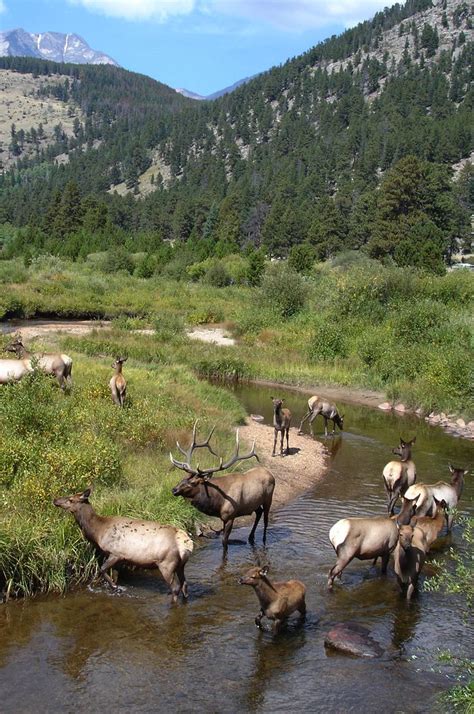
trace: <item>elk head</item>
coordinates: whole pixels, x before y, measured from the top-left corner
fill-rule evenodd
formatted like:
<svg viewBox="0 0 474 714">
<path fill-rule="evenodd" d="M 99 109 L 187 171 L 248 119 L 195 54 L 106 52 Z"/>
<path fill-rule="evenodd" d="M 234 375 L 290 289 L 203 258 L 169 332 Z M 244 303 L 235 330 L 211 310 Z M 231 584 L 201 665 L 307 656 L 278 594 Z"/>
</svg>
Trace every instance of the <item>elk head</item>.
<svg viewBox="0 0 474 714">
<path fill-rule="evenodd" d="M 118 356 L 114 362 L 111 366 L 115 369 L 117 366 L 121 365 L 125 362 L 127 361 L 128 357 L 126 356 Z"/>
<path fill-rule="evenodd" d="M 20 358 L 25 348 L 20 335 L 17 335 L 12 342 L 5 347 L 5 351 L 15 353 Z"/>
<path fill-rule="evenodd" d="M 79 509 L 82 504 L 89 503 L 89 497 L 92 490 L 92 486 L 84 491 L 70 496 L 61 497 L 53 499 L 53 504 L 58 507 L 60 507 L 69 512 L 74 513 Z"/>
<path fill-rule="evenodd" d="M 411 447 L 415 444 L 416 440 L 416 435 L 412 440 L 407 442 L 400 436 L 400 445 L 392 450 L 393 454 L 400 456 L 402 462 L 409 460 L 411 457 Z"/>
<path fill-rule="evenodd" d="M 170 459 L 171 463 L 178 468 L 188 473 L 188 477 L 184 479 L 172 489 L 173 495 L 178 496 L 191 497 L 198 489 L 201 484 L 212 477 L 214 473 L 228 469 L 237 462 L 254 457 L 258 460 L 258 456 L 255 452 L 255 440 L 252 449 L 248 454 L 240 455 L 239 450 L 239 431 L 236 432 L 236 449 L 234 454 L 230 459 L 225 462 L 213 449 L 210 444 L 210 440 L 215 430 L 215 425 L 211 430 L 206 440 L 200 443 L 196 441 L 197 420 L 193 428 L 192 440 L 187 450 L 183 449 L 178 442 L 176 442 L 177 448 L 185 457 L 185 461 L 177 461 L 170 452 Z M 198 463 L 194 468 L 191 463 L 194 450 L 201 448 L 205 448 L 220 460 L 217 466 L 201 469 Z"/>
<path fill-rule="evenodd" d="M 414 533 L 414 527 L 411 525 L 403 525 L 399 527 L 399 536 L 398 541 L 401 547 L 405 550 L 411 546 Z"/>
<path fill-rule="evenodd" d="M 262 567 L 259 566 L 249 569 L 246 574 L 239 579 L 239 584 L 242 585 L 256 586 L 262 579 L 266 580 L 266 577 L 269 571 L 269 566 L 267 565 Z"/>
<path fill-rule="evenodd" d="M 270 397 L 272 401 L 273 405 L 275 411 L 278 411 L 282 406 L 284 402 L 284 399 L 274 398 L 276 397 Z"/>
</svg>

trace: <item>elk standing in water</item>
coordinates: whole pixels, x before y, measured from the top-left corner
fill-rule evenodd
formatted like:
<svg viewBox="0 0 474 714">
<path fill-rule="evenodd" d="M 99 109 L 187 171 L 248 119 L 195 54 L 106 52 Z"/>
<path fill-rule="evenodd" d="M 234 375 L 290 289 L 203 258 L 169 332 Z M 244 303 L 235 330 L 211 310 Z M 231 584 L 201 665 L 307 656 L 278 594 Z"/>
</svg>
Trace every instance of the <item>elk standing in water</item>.
<svg viewBox="0 0 474 714">
<path fill-rule="evenodd" d="M 402 520 L 400 515 L 396 517 L 373 517 L 341 519 L 332 526 L 329 533 L 329 538 L 337 556 L 337 562 L 329 572 L 328 581 L 328 588 L 332 589 L 334 580 L 354 558 L 361 560 L 374 560 L 374 565 L 379 556 L 382 562 L 381 571 L 385 573 L 388 565 L 390 554 L 394 549 L 398 541 L 398 523 L 409 523 L 414 511 L 414 507 L 405 512 Z"/>
<path fill-rule="evenodd" d="M 414 507 L 417 516 L 435 516 L 437 512 L 437 507 L 440 502 L 444 502 L 446 510 L 446 518 L 447 530 L 450 531 L 452 527 L 454 516 L 450 511 L 456 507 L 461 496 L 464 484 L 464 477 L 469 471 L 462 468 L 455 468 L 449 463 L 449 467 L 451 474 L 451 483 L 442 482 L 438 482 L 434 484 L 426 484 L 420 483 L 412 485 L 406 491 L 403 498 L 403 505 L 400 514 L 404 514 L 409 509 Z"/>
<path fill-rule="evenodd" d="M 43 353 L 37 357 L 37 364 L 39 369 L 47 374 L 55 376 L 62 390 L 64 390 L 68 383 L 72 384 L 72 360 L 68 355 L 59 353 Z M 16 337 L 13 342 L 6 347 L 6 351 L 14 352 L 19 360 L 25 362 L 25 360 L 30 361 L 35 355 L 26 349 L 20 337 Z"/>
<path fill-rule="evenodd" d="M 344 415 L 339 415 L 336 405 L 316 396 L 312 396 L 308 401 L 308 410 L 304 416 L 300 424 L 298 434 L 302 434 L 302 428 L 305 421 L 309 419 L 310 434 L 313 435 L 312 423 L 320 413 L 323 416 L 325 425 L 325 436 L 328 436 L 328 420 L 333 420 L 333 429 L 332 434 L 335 434 L 336 424 L 342 432 L 343 429 Z"/>
<path fill-rule="evenodd" d="M 410 600 L 416 588 L 419 576 L 421 572 L 429 547 L 424 531 L 414 523 L 416 519 L 412 519 L 413 524 L 399 526 L 399 532 L 398 541 L 394 551 L 394 570 L 396 574 L 399 585 L 403 592 L 406 588 L 406 599 Z"/>
<path fill-rule="evenodd" d="M 89 500 L 91 489 L 71 496 L 54 499 L 53 504 L 71 513 L 81 529 L 86 539 L 98 547 L 107 558 L 100 568 L 101 574 L 113 589 L 118 588 L 106 571 L 124 562 L 143 568 L 158 568 L 170 588 L 175 602 L 181 592 L 184 598 L 188 596 L 184 568 L 193 550 L 193 542 L 186 532 L 178 528 L 161 524 L 157 522 L 118 516 L 101 516 L 96 514 Z"/>
<path fill-rule="evenodd" d="M 414 463 L 411 459 L 411 449 L 416 441 L 416 437 L 407 442 L 400 437 L 400 446 L 392 449 L 392 453 L 400 456 L 400 461 L 391 461 L 387 463 L 383 470 L 383 476 L 384 484 L 387 495 L 387 504 L 389 515 L 393 514 L 396 501 L 400 495 L 403 496 L 408 488 L 414 484 L 416 480 L 416 468 Z"/>
<path fill-rule="evenodd" d="M 109 383 L 113 400 L 118 406 L 123 407 L 126 395 L 127 384 L 122 372 L 123 363 L 127 360 L 127 357 L 117 357 L 115 361 L 112 365 L 112 368 L 115 369 L 115 373 Z"/>
<path fill-rule="evenodd" d="M 173 495 L 182 497 L 190 501 L 193 506 L 206 515 L 219 517 L 223 525 L 223 543 L 224 555 L 227 551 L 228 542 L 235 518 L 255 513 L 255 521 L 248 539 L 250 543 L 254 542 L 256 528 L 263 513 L 264 520 L 263 543 L 265 543 L 269 515 L 275 484 L 275 480 L 271 472 L 263 466 L 257 466 L 244 473 L 229 473 L 214 480 L 210 480 L 214 473 L 225 470 L 240 461 L 254 457 L 258 458 L 255 452 L 255 441 L 249 454 L 240 456 L 238 430 L 236 437 L 236 450 L 234 456 L 224 463 L 222 457 L 218 466 L 205 469 L 190 466 L 193 453 L 197 448 L 207 448 L 214 456 L 218 456 L 208 444 L 215 429 L 212 429 L 207 439 L 201 443 L 196 442 L 196 422 L 193 429 L 192 441 L 187 451 L 177 443 L 177 447 L 186 458 L 183 462 L 175 460 L 170 452 L 170 459 L 173 465 L 190 474 L 172 489 Z"/>
<path fill-rule="evenodd" d="M 286 441 L 287 445 L 286 452 L 288 456 L 289 450 L 289 430 L 291 422 L 291 414 L 290 410 L 286 408 L 281 408 L 284 400 L 272 397 L 271 397 L 273 404 L 273 409 L 274 413 L 273 417 L 274 433 L 274 440 L 272 456 L 275 456 L 276 443 L 279 431 L 281 435 L 280 454 L 283 457 L 283 444 L 285 433 L 286 435 Z"/>
<path fill-rule="evenodd" d="M 257 627 L 261 628 L 261 621 L 264 616 L 273 621 L 273 628 L 276 632 L 282 623 L 294 612 L 298 611 L 303 618 L 306 613 L 305 595 L 306 587 L 300 580 L 291 580 L 283 582 L 271 582 L 267 576 L 269 567 L 253 567 L 239 580 L 239 584 L 252 586 L 259 600 L 261 608 L 255 620 Z"/>
</svg>

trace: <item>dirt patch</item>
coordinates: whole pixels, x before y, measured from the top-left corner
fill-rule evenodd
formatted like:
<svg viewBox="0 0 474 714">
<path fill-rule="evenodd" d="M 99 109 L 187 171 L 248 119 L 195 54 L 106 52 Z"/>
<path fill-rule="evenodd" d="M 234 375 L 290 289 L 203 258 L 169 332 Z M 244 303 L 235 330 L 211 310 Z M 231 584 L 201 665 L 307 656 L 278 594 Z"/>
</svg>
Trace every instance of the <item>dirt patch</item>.
<svg viewBox="0 0 474 714">
<path fill-rule="evenodd" d="M 21 333 L 23 339 L 27 340 L 47 334 L 58 332 L 66 332 L 73 335 L 82 335 L 87 334 L 96 329 L 103 329 L 112 327 L 110 322 L 105 320 L 74 320 L 70 321 L 60 320 L 13 320 L 5 323 L 0 323 L 0 334 L 6 334 Z"/>
<path fill-rule="evenodd" d="M 225 328 L 219 327 L 197 327 L 187 332 L 187 336 L 191 339 L 198 340 L 222 346 L 230 346 L 235 345 L 235 340 L 230 336 Z"/>
<path fill-rule="evenodd" d="M 276 484 L 273 506 L 281 506 L 315 485 L 322 479 L 327 469 L 328 453 L 324 445 L 308 436 L 297 434 L 296 428 L 290 429 L 289 441 L 290 449 L 290 455 L 271 457 L 273 447 L 274 431 L 273 427 L 256 422 L 251 419 L 247 419 L 246 424 L 238 429 L 242 441 L 250 447 L 254 439 L 256 443 L 256 451 L 262 464 L 269 468 L 275 476 Z M 279 438 L 276 445 L 279 447 Z"/>
</svg>

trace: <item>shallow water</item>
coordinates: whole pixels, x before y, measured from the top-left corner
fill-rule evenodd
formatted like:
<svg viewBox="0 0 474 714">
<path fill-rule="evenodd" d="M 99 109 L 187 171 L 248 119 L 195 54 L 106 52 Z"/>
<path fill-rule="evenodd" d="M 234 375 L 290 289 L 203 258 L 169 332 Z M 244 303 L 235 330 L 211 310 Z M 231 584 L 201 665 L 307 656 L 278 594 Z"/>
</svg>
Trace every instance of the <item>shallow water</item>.
<svg viewBox="0 0 474 714">
<path fill-rule="evenodd" d="M 399 437 L 418 436 L 413 455 L 421 481 L 448 480 L 447 462 L 468 466 L 473 464 L 473 443 L 453 438 L 419 420 L 347 405 L 343 407 L 347 429 L 342 436 L 324 439 L 322 419 L 315 423 L 315 432 L 332 454 L 328 474 L 314 489 L 273 513 L 266 552 L 262 552 L 258 530 L 256 551 L 244 543 L 248 528 L 236 529 L 232 536 L 243 543 L 231 545 L 228 560 L 223 564 L 219 540 L 203 541 L 186 568 L 191 597 L 187 605 L 172 606 L 160 577 L 150 574 L 131 574 L 120 578 L 126 589 L 116 596 L 99 587 L 62 597 L 44 597 L 0 606 L 0 711 L 5 712 L 91 712 L 101 710 L 144 712 L 172 710 L 183 712 L 292 712 L 298 710 L 316 712 L 433 712 L 436 694 L 453 683 L 452 670 L 440 666 L 436 658 L 440 649 L 467 654 L 474 635 L 474 623 L 464 621 L 458 599 L 439 593 L 422 592 L 410 606 L 401 598 L 393 573 L 384 578 L 368 562 L 352 561 L 331 594 L 326 591 L 327 572 L 336 559 L 327 537 L 330 526 L 342 516 L 384 514 L 386 506 L 380 473 Z M 259 606 L 252 589 L 237 585 L 237 578 L 256 561 L 257 554 L 266 558 L 276 579 L 300 578 L 307 584 L 309 616 L 303 627 L 293 622 L 279 635 L 258 631 L 252 622 Z M 352 621 L 365 625 L 388 652 L 381 660 L 362 660 L 329 653 L 324 648 L 324 635 L 333 622 Z M 261 413 L 271 422 L 271 388 L 239 387 L 237 392 L 250 413 Z M 306 396 L 280 389 L 294 415 L 293 425 L 297 425 L 306 407 Z M 462 549 L 460 526 L 455 526 L 452 537 L 442 539 L 433 556 L 444 562 L 448 545 Z M 468 477 L 459 510 L 473 514 L 473 479 Z M 423 579 L 430 576 L 434 566 L 426 565 Z"/>
</svg>

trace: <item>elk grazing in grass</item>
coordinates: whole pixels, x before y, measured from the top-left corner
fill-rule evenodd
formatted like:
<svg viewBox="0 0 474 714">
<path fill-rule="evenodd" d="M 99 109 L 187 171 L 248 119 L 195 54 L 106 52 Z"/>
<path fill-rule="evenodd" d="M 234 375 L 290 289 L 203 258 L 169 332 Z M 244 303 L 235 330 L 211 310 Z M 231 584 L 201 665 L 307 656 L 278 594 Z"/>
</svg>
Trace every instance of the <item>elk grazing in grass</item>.
<svg viewBox="0 0 474 714">
<path fill-rule="evenodd" d="M 226 462 L 221 458 L 218 466 L 204 469 L 190 465 L 195 449 L 205 448 L 219 458 L 209 444 L 214 428 L 211 431 L 207 439 L 201 443 L 196 443 L 196 422 L 193 429 L 192 442 L 186 451 L 177 443 L 177 447 L 185 457 L 185 461 L 181 462 L 170 456 L 171 463 L 189 474 L 172 491 L 173 495 L 182 497 L 190 501 L 193 506 L 206 515 L 219 517 L 223 525 L 223 543 L 224 555 L 227 551 L 229 537 L 236 518 L 255 513 L 255 521 L 248 539 L 250 543 L 254 543 L 256 528 L 263 513 L 264 520 L 263 543 L 265 543 L 269 515 L 275 484 L 274 475 L 266 468 L 259 465 L 243 473 L 229 473 L 214 480 L 210 479 L 215 473 L 229 468 L 236 463 L 254 457 L 258 458 L 255 452 L 255 441 L 250 452 L 244 456 L 239 455 L 239 438 L 237 430 L 235 454 Z"/>
<path fill-rule="evenodd" d="M 304 416 L 300 424 L 298 434 L 302 434 L 302 428 L 305 421 L 309 419 L 310 436 L 314 436 L 313 431 L 312 424 L 318 415 L 322 415 L 324 419 L 325 429 L 325 436 L 328 437 L 328 420 L 332 420 L 333 424 L 333 429 L 332 434 L 335 434 L 336 424 L 342 432 L 343 429 L 344 415 L 339 415 L 336 405 L 318 397 L 319 396 L 312 396 L 308 401 L 308 410 Z"/>
<path fill-rule="evenodd" d="M 414 463 L 411 459 L 411 449 L 416 441 L 416 436 L 410 441 L 405 441 L 400 437 L 400 446 L 392 449 L 392 453 L 400 456 L 400 461 L 391 461 L 387 463 L 383 470 L 383 476 L 384 484 L 387 496 L 387 506 L 389 515 L 393 514 L 395 505 L 399 496 L 403 496 L 408 488 L 414 484 L 416 480 L 416 468 Z"/>
<path fill-rule="evenodd" d="M 113 400 L 118 406 L 123 407 L 126 395 L 127 384 L 122 372 L 123 363 L 127 360 L 127 357 L 117 357 L 115 361 L 112 365 L 112 368 L 115 369 L 115 373 L 109 383 Z"/>
<path fill-rule="evenodd" d="M 37 356 L 37 364 L 39 369 L 49 375 L 55 376 L 60 386 L 63 391 L 72 381 L 72 360 L 67 354 L 53 353 L 43 353 Z M 10 352 L 14 352 L 20 361 L 28 360 L 30 361 L 36 356 L 26 349 L 20 337 L 16 337 L 5 349 Z"/>
<path fill-rule="evenodd" d="M 273 630 L 277 631 L 282 623 L 294 612 L 298 611 L 303 619 L 306 613 L 305 595 L 306 591 L 305 585 L 300 580 L 291 580 L 283 582 L 272 582 L 267 576 L 269 568 L 265 567 L 252 567 L 245 575 L 239 579 L 239 584 L 252 586 L 259 600 L 261 609 L 255 620 L 257 627 L 261 628 L 261 621 L 264 616 L 273 621 Z"/>
<path fill-rule="evenodd" d="M 107 571 L 121 563 L 127 563 L 138 567 L 150 569 L 158 568 L 172 592 L 173 600 L 176 602 L 180 593 L 186 598 L 188 594 L 184 568 L 193 550 L 193 542 L 186 532 L 173 526 L 163 525 L 158 522 L 119 516 L 101 516 L 96 513 L 89 501 L 91 488 L 75 495 L 53 499 L 54 505 L 62 508 L 73 515 L 86 539 L 98 547 L 106 557 L 100 569 L 101 574 L 113 589 L 118 588 Z"/>
<path fill-rule="evenodd" d="M 416 588 L 419 576 L 421 572 L 429 547 L 425 533 L 421 528 L 416 525 L 400 525 L 398 536 L 398 541 L 394 550 L 394 570 L 400 587 L 403 592 L 406 588 L 406 599 L 410 600 Z"/>
<path fill-rule="evenodd" d="M 425 484 L 421 483 L 415 484 L 406 490 L 403 499 L 403 503 L 401 514 L 405 513 L 407 509 L 414 507 L 416 515 L 421 516 L 435 516 L 437 511 L 437 503 L 444 501 L 446 509 L 446 520 L 447 530 L 450 531 L 452 527 L 454 516 L 450 511 L 456 508 L 462 493 L 464 482 L 464 476 L 468 474 L 468 470 L 461 468 L 455 468 L 449 463 L 449 469 L 451 473 L 451 483 L 439 482 L 432 484 Z"/>
<path fill-rule="evenodd" d="M 329 572 L 328 581 L 328 589 L 332 588 L 334 580 L 354 558 L 361 560 L 376 560 L 381 557 L 381 567 L 382 573 L 386 572 L 390 554 L 396 546 L 398 539 L 398 526 L 396 518 L 399 522 L 409 523 L 414 511 L 414 507 L 404 514 L 404 520 L 400 521 L 400 517 L 373 517 L 340 519 L 330 530 L 329 535 L 330 541 L 336 551 L 337 559 L 336 563 Z"/>
<path fill-rule="evenodd" d="M 6 384 L 12 382 L 16 382 L 23 378 L 23 377 L 34 370 L 30 359 L 0 359 L 0 384 Z"/>
<path fill-rule="evenodd" d="M 280 455 L 283 456 L 283 447 L 284 437 L 286 434 L 286 454 L 289 454 L 289 431 L 291 423 L 291 413 L 289 409 L 282 407 L 284 400 L 272 397 L 271 397 L 273 405 L 273 413 L 274 439 L 272 457 L 276 456 L 275 452 L 278 433 L 280 432 L 281 436 L 280 449 Z"/>
</svg>

